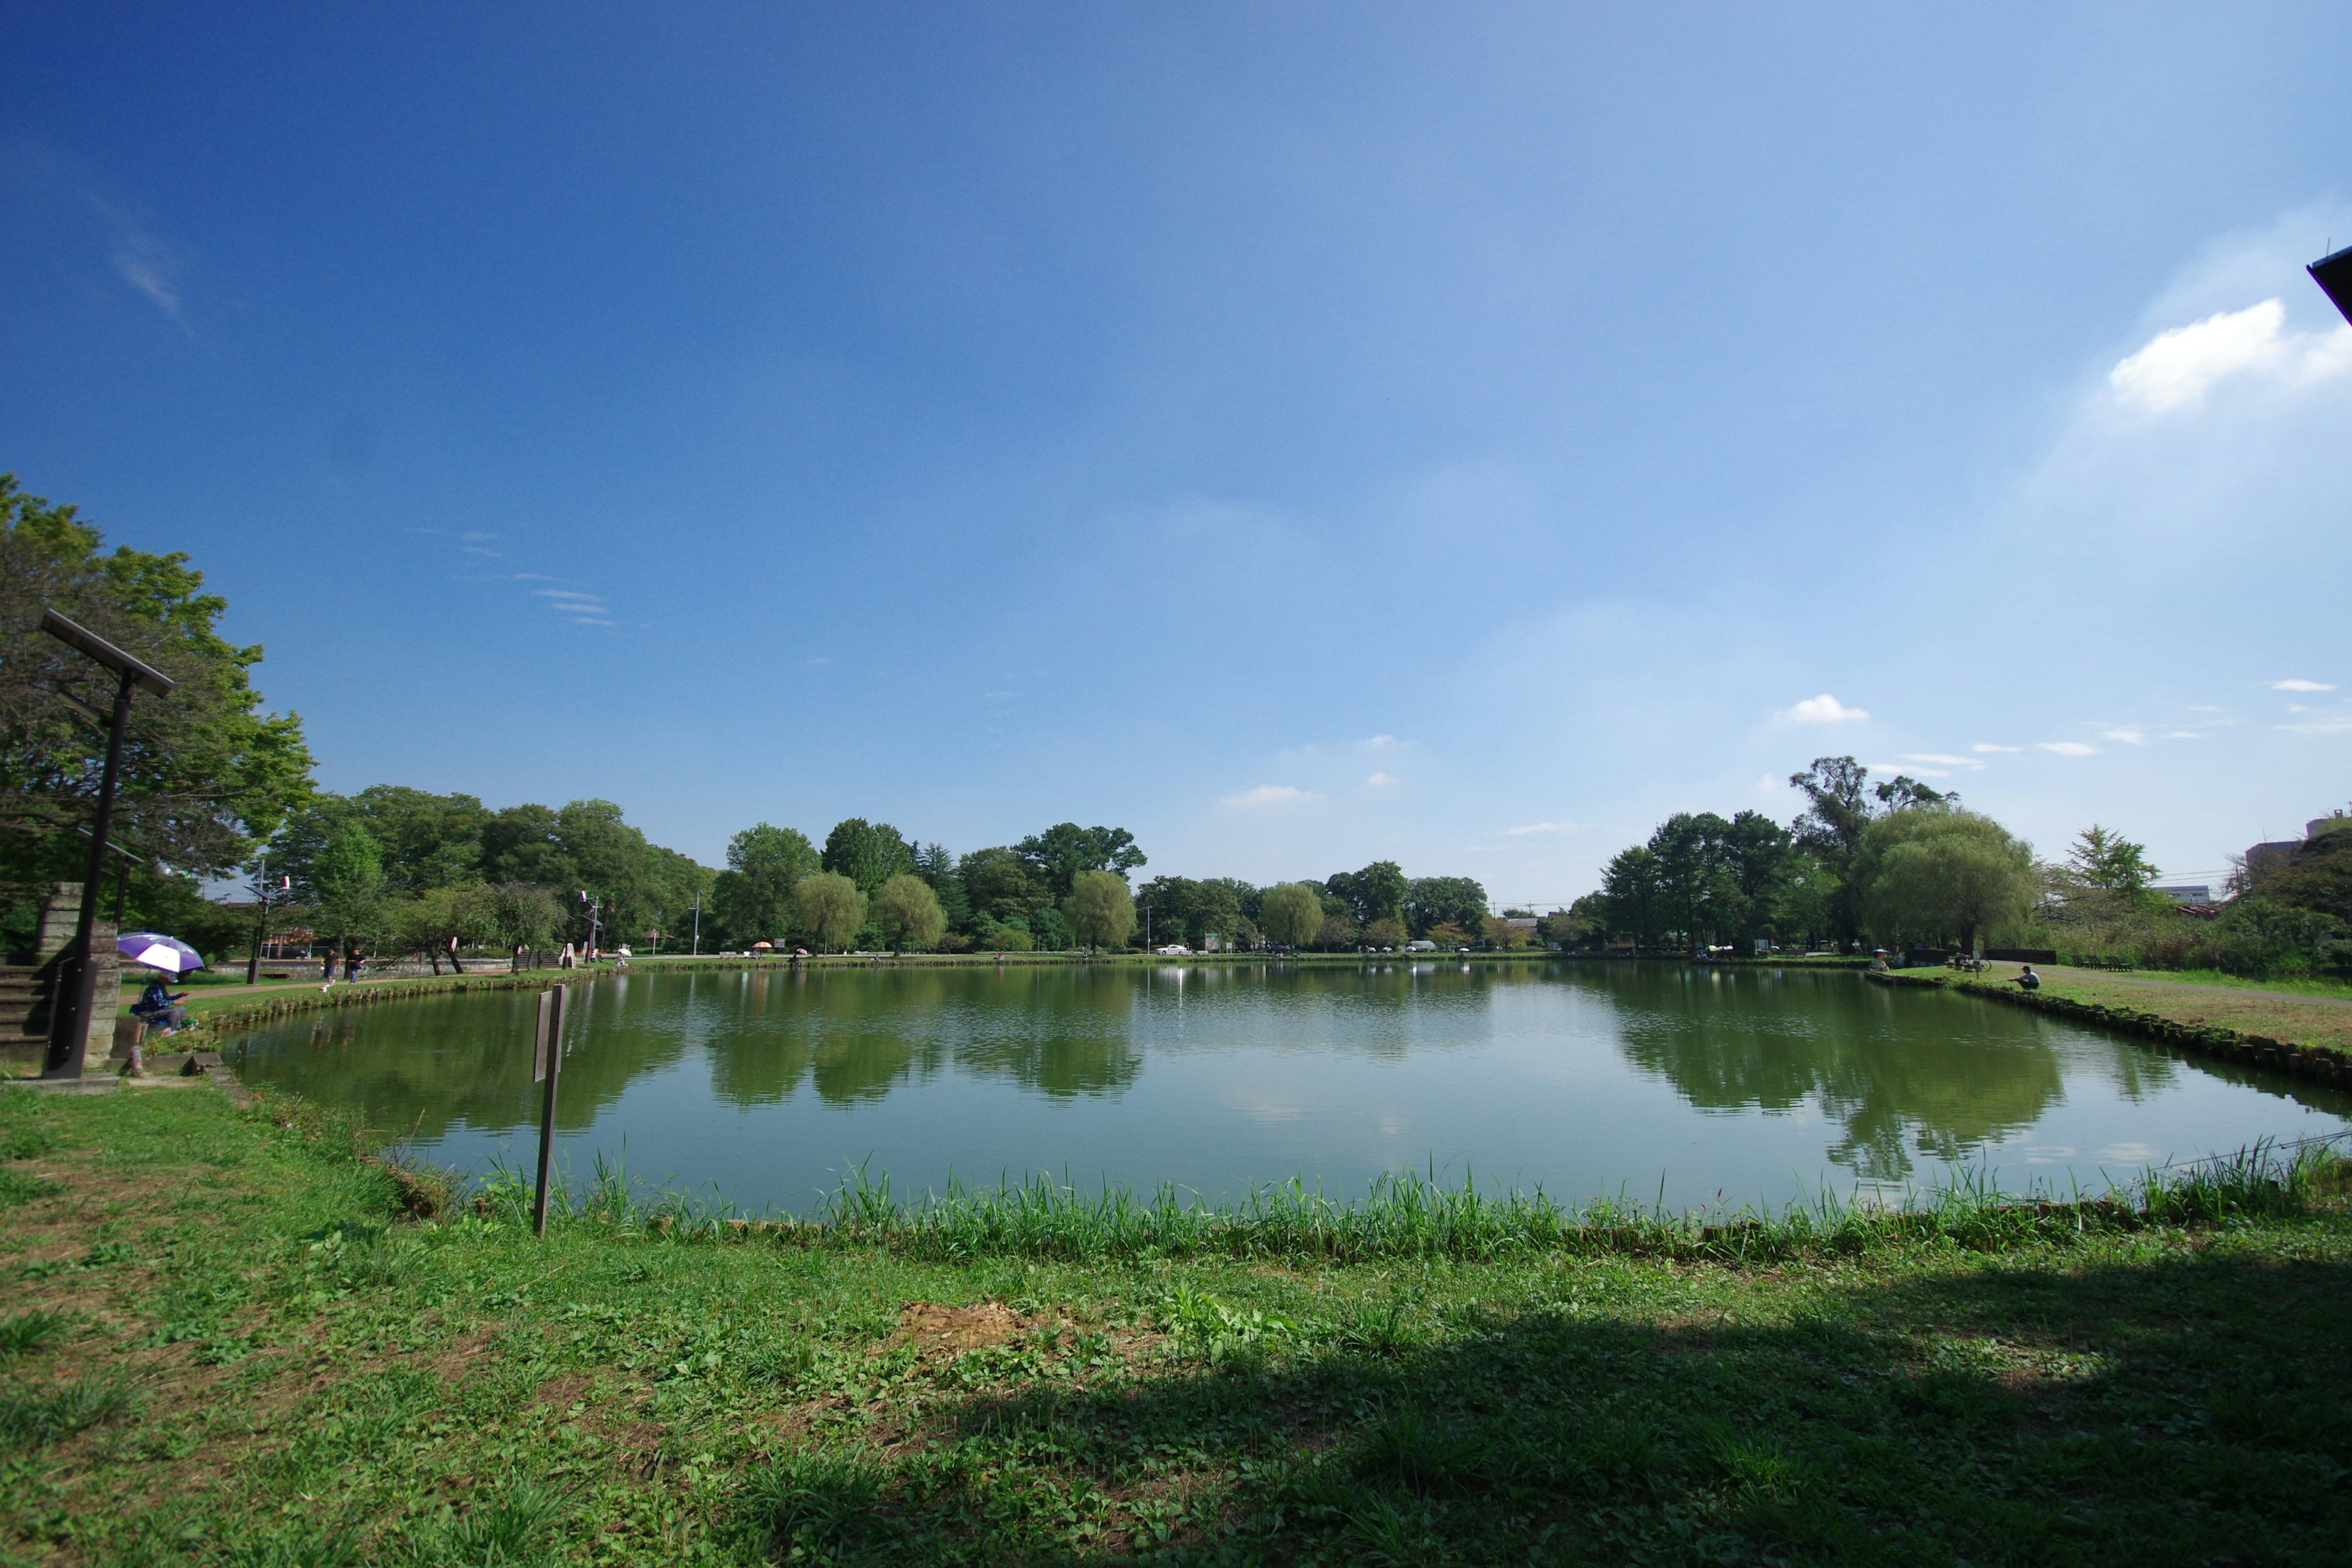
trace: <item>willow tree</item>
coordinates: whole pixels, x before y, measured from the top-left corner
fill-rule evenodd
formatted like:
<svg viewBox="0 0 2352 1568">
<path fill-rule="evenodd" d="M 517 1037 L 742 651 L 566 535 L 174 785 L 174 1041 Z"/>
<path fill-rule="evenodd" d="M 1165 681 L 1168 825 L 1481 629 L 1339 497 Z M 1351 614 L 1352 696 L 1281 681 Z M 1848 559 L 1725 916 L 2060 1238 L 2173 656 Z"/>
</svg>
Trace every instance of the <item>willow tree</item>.
<svg viewBox="0 0 2352 1568">
<path fill-rule="evenodd" d="M 795 888 L 793 901 L 793 915 L 795 925 L 809 934 L 820 951 L 845 950 L 865 924 L 869 902 L 866 896 L 849 877 L 835 872 L 819 871 L 803 878 Z"/>
<path fill-rule="evenodd" d="M 903 952 L 907 947 L 928 948 L 937 943 L 946 929 L 946 917 L 935 891 L 921 878 L 910 873 L 898 873 L 886 879 L 873 901 L 872 914 L 894 952 Z"/>
<path fill-rule="evenodd" d="M 1960 948 L 1972 949 L 1980 931 L 2024 918 L 2042 886 L 2030 846 L 1982 814 L 1945 806 L 1926 806 L 1899 810 L 1873 821 L 1864 832 L 1855 864 L 1855 878 L 1862 889 L 1862 913 L 1870 929 L 1882 938 L 1956 936 Z"/>
<path fill-rule="evenodd" d="M 1298 948 L 1313 944 L 1325 921 L 1325 912 L 1317 888 L 1306 883 L 1288 883 L 1269 889 L 1263 899 L 1260 923 L 1268 939 L 1279 945 Z"/>
<path fill-rule="evenodd" d="M 1077 940 L 1089 947 L 1124 948 L 1136 925 L 1135 905 L 1124 878 L 1110 870 L 1087 869 L 1075 872 L 1070 894 L 1065 904 L 1065 914 Z"/>
</svg>

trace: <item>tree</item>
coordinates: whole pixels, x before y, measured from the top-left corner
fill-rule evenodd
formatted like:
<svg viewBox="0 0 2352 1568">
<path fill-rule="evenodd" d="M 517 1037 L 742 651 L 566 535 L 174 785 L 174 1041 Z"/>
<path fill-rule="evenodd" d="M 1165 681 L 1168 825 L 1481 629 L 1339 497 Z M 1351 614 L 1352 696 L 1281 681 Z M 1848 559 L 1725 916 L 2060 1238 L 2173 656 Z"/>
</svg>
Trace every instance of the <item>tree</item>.
<svg viewBox="0 0 2352 1568">
<path fill-rule="evenodd" d="M 106 733 L 59 699 L 61 692 L 102 713 L 111 710 L 114 677 L 41 629 L 43 608 L 52 606 L 173 678 L 178 684 L 170 697 L 137 696 L 125 744 L 113 837 L 142 858 L 191 873 L 217 877 L 236 868 L 310 793 L 311 763 L 298 716 L 265 714 L 250 677 L 264 650 L 226 643 L 215 629 L 227 606 L 181 552 L 155 555 L 123 547 L 101 555 L 102 534 L 66 507 L 22 492 L 12 475 L 0 475 L 0 881 L 80 878 L 89 848 L 80 828 L 89 821 L 104 759 Z"/>
<path fill-rule="evenodd" d="M 1409 882 L 1394 861 L 1380 861 L 1353 873 L 1339 873 L 1327 879 L 1326 889 L 1345 902 L 1359 923 L 1383 919 L 1402 920 L 1402 908 Z"/>
<path fill-rule="evenodd" d="M 1408 885 L 1403 906 L 1406 922 L 1415 937 L 1427 937 L 1431 929 L 1442 923 L 1473 930 L 1486 912 L 1488 901 L 1485 888 L 1476 880 L 1460 876 L 1414 879 Z"/>
<path fill-rule="evenodd" d="M 445 957 L 455 972 L 463 973 L 461 949 L 481 945 L 497 936 L 495 899 L 489 889 L 477 884 L 471 886 L 432 888 L 399 900 L 389 907 L 387 921 L 394 945 L 400 951 L 425 955 L 437 975 Z"/>
<path fill-rule="evenodd" d="M 525 950 L 551 945 L 562 926 L 563 912 L 552 894 L 544 889 L 522 882 L 505 882 L 489 888 L 490 926 L 495 938 L 509 953 L 515 968 L 522 968 Z"/>
<path fill-rule="evenodd" d="M 1509 917 L 1486 917 L 1480 927 L 1482 938 L 1492 948 L 1501 951 L 1516 951 L 1528 946 L 1532 939 L 1529 932 L 1511 923 Z"/>
<path fill-rule="evenodd" d="M 1260 921 L 1267 938 L 1277 944 L 1297 949 L 1313 943 L 1325 918 L 1316 889 L 1311 884 L 1289 883 L 1267 889 L 1262 901 Z"/>
<path fill-rule="evenodd" d="M 2068 852 L 2065 872 L 2067 879 L 2079 888 L 2135 899 L 2145 893 L 2162 873 L 2146 858 L 2145 847 L 2130 841 L 2095 823 L 2081 834 Z"/>
<path fill-rule="evenodd" d="M 743 947 L 757 940 L 775 940 L 784 936 L 794 891 L 802 879 L 819 868 L 817 853 L 804 834 L 762 822 L 735 834 L 728 847 L 729 872 L 723 900 L 714 900 L 722 920 Z"/>
<path fill-rule="evenodd" d="M 1654 946 L 1663 933 L 1666 900 L 1658 857 L 1648 846 L 1634 846 L 1618 853 L 1604 868 L 1602 893 L 1606 908 L 1608 927 L 1615 934 L 1632 937 L 1637 946 Z"/>
<path fill-rule="evenodd" d="M 1360 937 L 1366 945 L 1381 948 L 1392 948 L 1402 946 L 1410 939 L 1408 931 L 1402 921 L 1393 918 L 1382 917 L 1365 924 Z"/>
<path fill-rule="evenodd" d="M 894 952 L 902 953 L 910 945 L 921 950 L 935 945 L 946 930 L 946 920 L 936 894 L 929 884 L 910 872 L 896 873 L 884 883 L 873 901 L 873 916 Z"/>
<path fill-rule="evenodd" d="M 898 830 L 887 824 L 870 824 L 859 817 L 840 821 L 829 834 L 822 855 L 822 869 L 849 878 L 861 891 L 871 897 L 893 875 L 916 871 L 913 850 Z"/>
<path fill-rule="evenodd" d="M 1336 952 L 1348 950 L 1357 944 L 1360 928 L 1351 916 L 1344 913 L 1326 914 L 1318 929 L 1314 945 L 1323 950 Z"/>
<path fill-rule="evenodd" d="M 383 849 L 388 886 L 403 893 L 473 885 L 482 879 L 483 833 L 490 815 L 477 797 L 460 794 L 439 795 L 405 786 L 376 784 L 361 791 L 352 801 Z"/>
<path fill-rule="evenodd" d="M 936 893 L 950 932 L 969 932 L 973 923 L 974 910 L 955 857 L 936 841 L 916 852 L 916 871 Z"/>
<path fill-rule="evenodd" d="M 1124 948 L 1136 925 L 1136 909 L 1125 878 L 1105 869 L 1083 869 L 1075 874 L 1071 894 L 1065 903 L 1065 913 L 1078 942 L 1091 948 Z"/>
<path fill-rule="evenodd" d="M 2023 918 L 2040 893 L 2041 882 L 2030 847 L 1987 816 L 1959 809 L 1939 806 L 1906 808 L 1872 823 L 1854 865 L 1864 890 L 1863 913 L 1871 929 L 1884 939 L 1956 936 L 1962 949 L 1972 949 L 1979 931 Z"/>
<path fill-rule="evenodd" d="M 337 802 L 318 827 L 318 847 L 295 880 L 296 896 L 314 911 L 318 922 L 340 948 L 371 945 L 383 934 L 387 912 L 381 848 L 348 802 Z"/>
<path fill-rule="evenodd" d="M 1082 828 L 1074 823 L 1063 823 L 1024 839 L 1013 847 L 1054 900 L 1064 898 L 1074 889 L 1076 873 L 1087 869 L 1123 874 L 1146 863 L 1146 857 L 1136 847 L 1132 834 L 1126 829 L 1099 826 Z"/>
<path fill-rule="evenodd" d="M 846 950 L 850 942 L 865 925 L 868 906 L 867 897 L 848 876 L 830 871 L 819 871 L 803 878 L 795 889 L 793 903 L 793 920 L 820 951 Z"/>
<path fill-rule="evenodd" d="M 1010 848 L 999 847 L 975 851 L 961 858 L 957 869 L 978 924 L 983 917 L 988 927 L 1024 918 L 1045 906 L 1048 900 L 1027 862 Z"/>
</svg>

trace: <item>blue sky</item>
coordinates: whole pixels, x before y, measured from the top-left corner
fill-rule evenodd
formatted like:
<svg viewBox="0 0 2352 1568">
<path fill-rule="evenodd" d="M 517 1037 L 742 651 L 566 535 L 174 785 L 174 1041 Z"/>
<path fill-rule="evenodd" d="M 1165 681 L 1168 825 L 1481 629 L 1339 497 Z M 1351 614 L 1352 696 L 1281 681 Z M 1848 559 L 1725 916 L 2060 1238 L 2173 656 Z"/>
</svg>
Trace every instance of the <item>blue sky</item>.
<svg viewBox="0 0 2352 1568">
<path fill-rule="evenodd" d="M 1675 808 L 1795 810 L 1784 775 L 1825 752 L 1941 775 L 2050 852 L 2095 818 L 2147 842 L 2168 871 L 2204 873 L 2352 795 L 2344 551 L 2352 492 L 2352 337 L 2300 268 L 2352 231 L 2341 148 L 2345 6 L 933 6 L 75 7 L 1 5 L 0 467 L 142 548 L 190 550 L 268 656 L 264 689 L 304 716 L 331 787 L 393 781 L 509 802 L 609 796 L 656 837 L 715 863 L 736 827 L 868 816 L 966 849 L 1069 818 L 1131 826 L 1160 870 L 1274 880 L 1395 858 L 1412 874 L 1465 872 L 1509 900 L 1572 898 L 1609 854 Z"/>
</svg>

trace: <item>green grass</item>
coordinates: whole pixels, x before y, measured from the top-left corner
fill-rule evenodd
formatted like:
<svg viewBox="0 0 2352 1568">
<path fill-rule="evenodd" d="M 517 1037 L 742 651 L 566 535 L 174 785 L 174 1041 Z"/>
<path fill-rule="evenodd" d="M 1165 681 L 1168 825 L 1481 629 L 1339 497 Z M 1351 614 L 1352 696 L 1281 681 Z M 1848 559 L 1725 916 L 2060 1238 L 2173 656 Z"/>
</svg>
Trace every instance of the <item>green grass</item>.
<svg viewBox="0 0 2352 1568">
<path fill-rule="evenodd" d="M 2160 982 L 2207 985 L 2352 1001 L 2352 981 L 2326 977 L 2286 977 L 2250 978 L 2213 969 L 2186 969 L 2175 971 L 2135 970 L 2126 973 L 2129 977 Z"/>
<path fill-rule="evenodd" d="M 395 1182 L 348 1128 L 281 1101 L 252 1119 L 198 1091 L 0 1101 L 0 1129 L 63 1188 L 0 1214 L 0 1280 L 13 1314 L 56 1313 L 0 1371 L 0 1547 L 21 1560 L 100 1563 L 2314 1563 L 2340 1562 L 2352 1511 L 2352 1381 L 2340 1352 L 2352 1245 L 2342 1167 L 2311 1151 L 2251 1154 L 2080 1201 L 2015 1202 L 1981 1190 L 1927 1195 L 1906 1215 L 1821 1204 L 1779 1215 L 1665 1216 L 1398 1183 L 1353 1205 L 1285 1188 L 1221 1209 L 1040 1186 L 899 1204 L 878 1176 L 844 1187 L 826 1226 L 772 1226 L 632 1192 L 617 1169 L 591 1173 L 542 1242 L 515 1220 L 515 1184 L 493 1182 L 440 1220 L 399 1221 Z"/>
</svg>

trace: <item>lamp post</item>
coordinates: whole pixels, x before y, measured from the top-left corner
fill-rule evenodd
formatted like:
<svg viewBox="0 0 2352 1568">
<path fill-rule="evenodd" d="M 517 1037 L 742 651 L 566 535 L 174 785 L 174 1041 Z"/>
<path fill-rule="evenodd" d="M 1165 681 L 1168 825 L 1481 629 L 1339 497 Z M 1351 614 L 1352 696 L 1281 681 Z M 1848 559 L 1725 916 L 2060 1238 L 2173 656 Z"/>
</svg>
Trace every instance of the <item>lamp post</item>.
<svg viewBox="0 0 2352 1568">
<path fill-rule="evenodd" d="M 2347 247 L 2309 265 L 2306 270 L 2347 320 L 2352 323 L 2352 247 Z"/>
<path fill-rule="evenodd" d="M 96 970 L 91 949 L 98 888 L 102 878 L 125 738 L 134 689 L 143 688 L 157 698 L 170 695 L 176 682 L 51 608 L 44 610 L 43 629 L 114 673 L 119 683 L 109 721 L 107 747 L 74 941 L 58 969 L 54 986 L 50 1034 L 42 1075 L 43 1079 L 79 1079 L 93 1010 Z"/>
<path fill-rule="evenodd" d="M 694 908 L 692 947 L 690 956 L 698 956 L 698 934 L 700 906 L 702 896 L 698 889 Z"/>
</svg>

